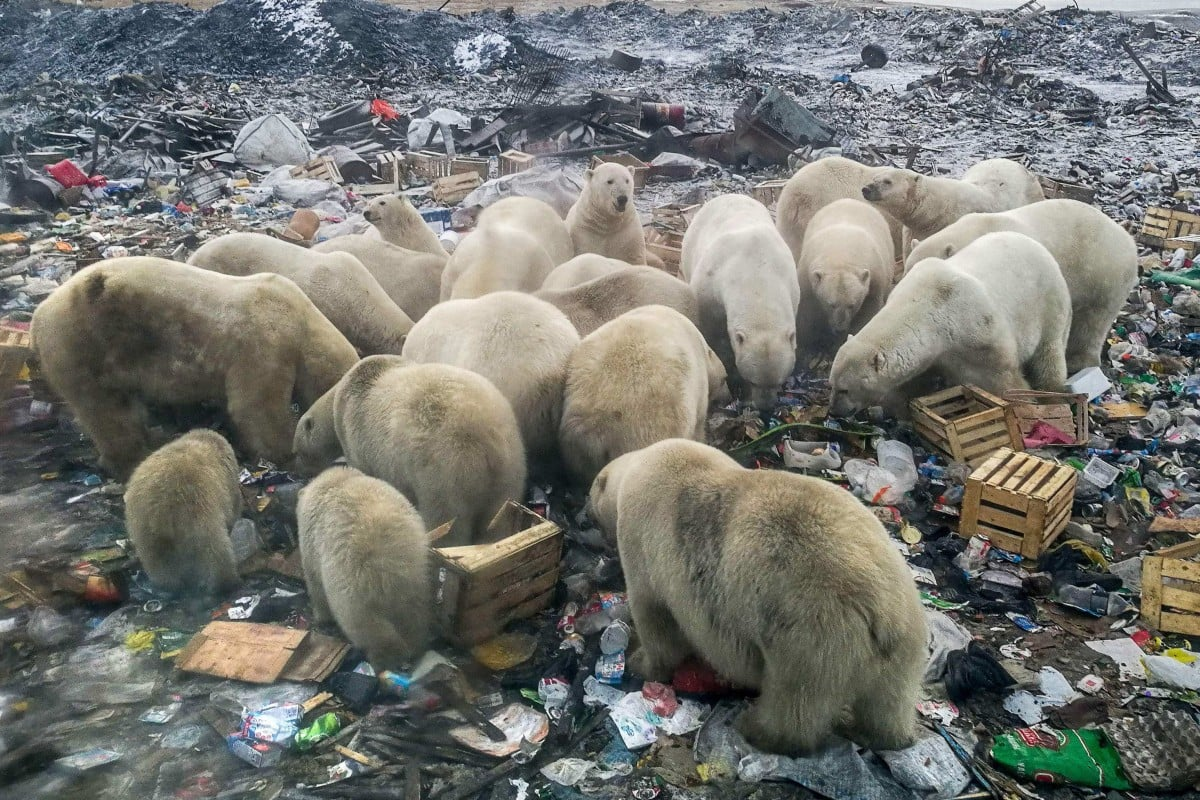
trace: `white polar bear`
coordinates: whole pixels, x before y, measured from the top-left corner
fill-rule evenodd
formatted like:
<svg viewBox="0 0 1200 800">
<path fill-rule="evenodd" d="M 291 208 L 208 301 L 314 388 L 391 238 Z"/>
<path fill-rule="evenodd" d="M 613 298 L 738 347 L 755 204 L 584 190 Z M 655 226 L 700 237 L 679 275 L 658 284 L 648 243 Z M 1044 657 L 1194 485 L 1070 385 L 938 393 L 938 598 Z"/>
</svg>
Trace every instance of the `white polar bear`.
<svg viewBox="0 0 1200 800">
<path fill-rule="evenodd" d="M 409 332 L 402 355 L 414 363 L 443 363 L 466 369 L 489 379 L 508 400 L 516 416 L 529 459 L 549 457 L 555 449 L 568 361 L 581 339 L 569 320 L 555 306 L 530 295 L 514 292 L 495 292 L 479 298 L 447 301 L 435 307 Z"/>
<path fill-rule="evenodd" d="M 689 284 L 656 268 L 645 266 L 630 266 L 598 277 L 568 289 L 556 290 L 544 289 L 534 294 L 555 306 L 564 313 L 581 336 L 586 336 L 604 324 L 635 308 L 648 305 L 663 305 L 674 309 L 698 325 L 699 318 L 695 293 Z"/>
<path fill-rule="evenodd" d="M 689 438 L 704 442 L 708 409 L 711 401 L 727 399 L 726 370 L 694 324 L 679 312 L 664 306 L 652 305 L 630 310 L 589 334 L 572 355 L 568 369 L 559 439 L 563 459 L 579 484 L 587 487 L 606 463 L 623 454 L 668 438 Z"/>
<path fill-rule="evenodd" d="M 368 202 L 363 213 L 364 218 L 375 226 L 382 240 L 403 248 L 425 252 L 435 255 L 445 260 L 448 256 L 433 230 L 425 221 L 406 196 L 400 195 L 387 195 L 374 198 Z"/>
<path fill-rule="evenodd" d="M 970 214 L 915 245 L 907 261 L 908 269 L 926 258 L 949 258 L 982 235 L 999 231 L 1012 231 L 1024 234 L 1044 245 L 1058 263 L 1071 295 L 1072 322 L 1066 357 L 1068 373 L 1100 364 L 1101 354 L 1112 325 L 1138 279 L 1138 250 L 1135 241 L 1122 227 L 1099 210 L 1087 204 L 1067 199 L 1046 200 L 1003 212 Z"/>
<path fill-rule="evenodd" d="M 773 406 L 779 388 L 795 366 L 796 316 L 800 294 L 796 268 L 791 252 L 773 224 L 768 209 L 758 201 L 744 195 L 726 195 L 708 201 L 695 216 L 683 239 L 680 270 L 697 295 L 702 334 L 722 359 L 731 375 L 735 373 L 748 387 L 749 401 L 761 409 Z"/>
<path fill-rule="evenodd" d="M 604 163 L 585 171 L 585 185 L 578 200 L 568 212 L 566 222 L 577 254 L 593 253 L 625 261 L 634 265 L 647 264 L 644 231 L 632 200 L 634 188 L 633 176 L 627 167 L 616 163 Z"/>
<path fill-rule="evenodd" d="M 541 290 L 562 290 L 569 289 L 607 274 L 633 266 L 627 262 L 589 252 L 580 254 L 553 269 L 541 286 Z"/>
<path fill-rule="evenodd" d="M 862 196 L 903 223 L 911 238 L 925 239 L 968 213 L 1004 211 L 1042 200 L 1044 195 L 1037 177 L 1023 166 L 1009 159 L 987 159 L 969 168 L 960 179 L 925 176 L 907 169 L 881 169 L 862 191 Z"/>
<path fill-rule="evenodd" d="M 358 259 L 347 253 L 320 253 L 259 233 L 232 233 L 218 237 L 201 246 L 188 260 L 189 265 L 232 276 L 245 276 L 261 273 L 274 273 L 292 280 L 332 324 L 357 348 L 365 354 L 399 354 L 404 338 L 413 325 L 412 319 L 393 301 Z"/>
<path fill-rule="evenodd" d="M 411 364 L 400 356 L 365 357 L 299 419 L 294 442 L 298 468 L 304 472 L 320 471 L 343 453 L 349 465 L 392 484 L 415 504 L 428 530 L 455 519 L 454 531 L 438 541 L 448 546 L 481 542 L 493 516 L 508 499 L 523 499 L 526 474 L 525 453 L 515 415 L 507 400 L 490 381 L 472 372 L 445 364 Z"/>
<path fill-rule="evenodd" d="M 1002 232 L 981 236 L 947 261 L 929 257 L 918 264 L 896 285 L 882 310 L 839 349 L 833 362 L 830 383 L 832 391 L 831 412 L 841 416 L 886 400 L 908 399 L 905 385 L 931 372 L 943 378 L 948 385 L 974 384 L 997 395 L 1016 389 L 1062 390 L 1066 379 L 1065 350 L 1071 322 L 1070 295 L 1057 264 L 1046 248 L 1022 233 Z"/>
<path fill-rule="evenodd" d="M 509 197 L 487 207 L 480 215 L 476 229 L 463 238 L 448 261 L 442 276 L 440 296 L 442 300 L 478 297 L 489 292 L 508 290 L 530 292 L 536 291 L 555 267 L 569 260 L 575 255 L 569 231 L 552 207 L 542 201 L 527 197 Z"/>
<path fill-rule="evenodd" d="M 777 228 L 797 260 L 801 257 L 802 247 L 807 228 L 815 214 L 830 203 L 840 199 L 863 199 L 862 189 L 874 176 L 879 169 L 839 156 L 820 159 L 803 166 L 786 182 L 777 204 Z M 893 260 L 901 255 L 903 225 L 891 215 L 883 213 L 888 225 L 893 248 Z"/>
<path fill-rule="evenodd" d="M 758 700 L 736 721 L 736 728 L 756 747 L 792 756 L 818 752 L 835 732 L 871 749 L 902 749 L 912 744 L 917 730 L 915 707 L 927 658 L 927 629 L 919 595 L 909 569 L 878 520 L 849 493 L 822 480 L 774 470 L 746 470 L 720 451 L 696 442 L 674 438 L 619 457 L 598 474 L 589 496 L 589 513 L 605 533 L 616 540 L 640 646 L 628 660 L 631 671 L 651 681 L 669 680 L 675 666 L 696 654 L 735 683 L 761 691 Z"/>
<path fill-rule="evenodd" d="M 799 346 L 802 350 L 828 342 L 839 346 L 846 334 L 856 332 L 883 307 L 893 283 L 893 248 L 887 220 L 864 200 L 842 199 L 825 206 L 814 215 L 807 228 L 797 269 L 801 296 L 797 325 Z"/>
<path fill-rule="evenodd" d="M 322 473 L 299 492 L 297 511 L 299 547 L 305 580 L 317 623 L 335 622 L 347 639 L 364 653 L 376 668 L 399 669 L 425 652 L 433 621 L 429 544 L 424 522 L 411 503 L 391 485 L 349 467 L 334 467 Z"/>
<path fill-rule="evenodd" d="M 391 299 L 415 322 L 439 301 L 441 276 L 446 263 L 446 255 L 438 256 L 422 251 L 406 249 L 365 235 L 351 234 L 330 239 L 313 246 L 311 251 L 323 253 L 344 252 L 356 257 L 372 275 Z"/>
</svg>

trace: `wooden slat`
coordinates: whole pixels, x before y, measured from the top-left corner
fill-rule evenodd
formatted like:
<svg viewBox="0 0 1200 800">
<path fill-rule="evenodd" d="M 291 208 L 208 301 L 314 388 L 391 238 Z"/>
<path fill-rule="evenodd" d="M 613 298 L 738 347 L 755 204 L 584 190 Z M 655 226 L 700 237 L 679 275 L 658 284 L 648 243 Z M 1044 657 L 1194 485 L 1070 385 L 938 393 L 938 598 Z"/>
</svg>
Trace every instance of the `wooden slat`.
<svg viewBox="0 0 1200 800">
<path fill-rule="evenodd" d="M 1195 592 L 1163 585 L 1161 593 L 1161 606 L 1179 610 L 1200 613 L 1200 591 Z"/>
<path fill-rule="evenodd" d="M 462 620 L 463 625 L 452 633 L 452 637 L 458 644 L 470 646 L 486 641 L 502 631 L 509 622 L 527 617 L 549 606 L 554 594 L 554 589 L 552 588 L 511 609 L 501 617 L 481 620 Z"/>
<path fill-rule="evenodd" d="M 972 421 L 972 425 L 955 424 L 956 429 L 958 430 L 963 441 L 973 441 L 981 438 L 992 437 L 999 433 L 1007 440 L 1006 429 L 1002 416 L 994 416 L 976 423 Z M 975 415 L 979 417 L 984 415 Z"/>
<path fill-rule="evenodd" d="M 978 481 L 967 479 L 961 511 L 959 534 L 968 539 L 977 532 L 978 516 L 982 488 L 982 484 Z"/>
<path fill-rule="evenodd" d="M 1010 472 L 1006 478 L 999 484 L 1002 488 L 1012 491 L 1028 494 L 1024 490 L 1029 477 L 1038 467 L 1038 461 L 1023 454 L 1015 454 L 1014 460 L 1017 465 L 1016 469 Z"/>
<path fill-rule="evenodd" d="M 1161 570 L 1163 558 L 1154 556 L 1146 556 L 1143 560 L 1140 615 L 1153 628 L 1161 630 L 1161 587 L 1162 575 Z"/>
<path fill-rule="evenodd" d="M 1007 508 L 1022 514 L 1028 513 L 1030 498 L 1019 493 L 984 484 L 982 497 L 983 501 L 1000 507 Z"/>
<path fill-rule="evenodd" d="M 1178 633 L 1190 636 L 1200 636 L 1200 616 L 1184 614 L 1179 614 L 1163 611 L 1160 615 L 1158 629 L 1165 632 Z"/>
<path fill-rule="evenodd" d="M 1034 497 L 1041 499 L 1050 499 L 1044 498 L 1039 494 L 1039 489 L 1043 486 L 1047 479 L 1052 477 L 1057 466 L 1052 462 L 1037 460 L 1035 469 L 1028 477 L 1023 488 L 1024 491 Z"/>
<path fill-rule="evenodd" d="M 924 396 L 917 400 L 924 405 L 931 406 L 951 398 L 955 398 L 964 396 L 963 386 L 955 386 L 933 394 Z"/>
<path fill-rule="evenodd" d="M 1006 551 L 1019 554 L 1021 550 L 1023 542 L 1023 538 L 1002 530 L 983 524 L 979 524 L 977 533 L 988 536 L 994 545 Z"/>
<path fill-rule="evenodd" d="M 1200 563 L 1183 561 L 1168 558 L 1162 560 L 1162 577 L 1169 578 L 1200 582 Z"/>
<path fill-rule="evenodd" d="M 1026 530 L 1026 524 L 1027 518 L 995 507 L 984 504 L 979 508 L 978 518 L 981 522 L 1018 534 L 1024 534 Z"/>
<path fill-rule="evenodd" d="M 552 572 L 558 567 L 560 556 L 560 549 L 556 546 L 515 565 L 511 571 L 487 581 L 471 581 L 460 603 L 460 607 L 468 608 L 484 603 L 503 602 L 505 598 L 510 596 L 527 582 L 543 576 L 548 572 Z M 547 544 L 558 545 L 552 541 Z"/>
</svg>

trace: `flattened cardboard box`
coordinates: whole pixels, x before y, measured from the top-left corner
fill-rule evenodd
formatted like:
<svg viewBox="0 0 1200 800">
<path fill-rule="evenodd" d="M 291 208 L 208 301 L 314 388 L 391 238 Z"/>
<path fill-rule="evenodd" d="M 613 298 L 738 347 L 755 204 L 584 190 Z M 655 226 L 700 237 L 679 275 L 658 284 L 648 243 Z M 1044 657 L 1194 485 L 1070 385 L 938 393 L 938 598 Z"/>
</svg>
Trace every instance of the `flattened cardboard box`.
<svg viewBox="0 0 1200 800">
<path fill-rule="evenodd" d="M 312 632 L 259 623 L 217 621 L 209 624 L 194 636 L 177 658 L 176 665 L 179 670 L 256 683 L 272 683 L 278 680 L 305 681 L 320 681 L 333 673 L 349 651 L 350 645 L 335 638 Z"/>
</svg>

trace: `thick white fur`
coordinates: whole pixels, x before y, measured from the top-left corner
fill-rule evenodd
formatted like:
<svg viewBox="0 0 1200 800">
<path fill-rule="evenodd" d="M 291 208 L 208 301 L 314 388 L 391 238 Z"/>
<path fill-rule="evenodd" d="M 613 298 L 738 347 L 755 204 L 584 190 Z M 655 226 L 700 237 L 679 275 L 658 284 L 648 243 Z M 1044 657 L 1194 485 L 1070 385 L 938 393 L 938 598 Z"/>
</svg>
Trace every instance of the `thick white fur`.
<svg viewBox="0 0 1200 800">
<path fill-rule="evenodd" d="M 644 231 L 633 202 L 634 184 L 632 175 L 627 167 L 614 163 L 605 163 L 585 171 L 585 185 L 578 200 L 568 212 L 566 222 L 577 254 L 593 253 L 639 265 L 647 264 Z"/>
<path fill-rule="evenodd" d="M 384 241 L 406 249 L 420 251 L 435 255 L 445 260 L 448 256 L 433 230 L 424 220 L 408 198 L 401 195 L 388 195 L 375 198 L 368 202 L 364 210 L 364 218 L 373 224 Z"/>
<path fill-rule="evenodd" d="M 631 266 L 628 262 L 587 252 L 581 254 L 554 268 L 543 283 L 540 289 L 547 290 L 562 290 L 569 289 L 597 278 Z"/>
<path fill-rule="evenodd" d="M 446 263 L 446 253 L 439 256 L 425 252 L 403 248 L 382 240 L 359 234 L 353 234 L 334 238 L 312 246 L 312 251 L 321 253 L 344 252 L 356 257 L 372 275 L 389 297 L 415 322 L 439 301 L 441 275 Z"/>
<path fill-rule="evenodd" d="M 644 266 L 628 266 L 567 289 L 557 290 L 543 289 L 535 295 L 554 305 L 564 313 L 582 336 L 586 336 L 607 322 L 634 308 L 649 305 L 664 305 L 674 309 L 698 325 L 699 319 L 695 293 L 688 284 L 656 268 Z"/>
</svg>

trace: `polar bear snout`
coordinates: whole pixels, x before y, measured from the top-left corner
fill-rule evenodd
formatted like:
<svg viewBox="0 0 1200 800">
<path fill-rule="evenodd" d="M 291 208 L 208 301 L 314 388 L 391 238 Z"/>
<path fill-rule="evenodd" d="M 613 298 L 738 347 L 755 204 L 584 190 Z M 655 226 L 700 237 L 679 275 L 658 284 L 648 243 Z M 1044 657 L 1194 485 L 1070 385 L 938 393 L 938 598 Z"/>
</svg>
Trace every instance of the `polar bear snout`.
<svg viewBox="0 0 1200 800">
<path fill-rule="evenodd" d="M 865 185 L 862 189 L 862 194 L 863 198 L 869 201 L 877 201 L 883 198 L 880 188 L 873 183 Z"/>
<path fill-rule="evenodd" d="M 622 194 L 615 197 L 614 202 L 617 211 L 622 212 L 626 209 L 629 199 L 628 195 Z"/>
<path fill-rule="evenodd" d="M 364 210 L 363 215 L 365 220 L 372 223 L 376 222 L 379 218 L 378 213 L 375 209 L 369 207 Z"/>
</svg>

